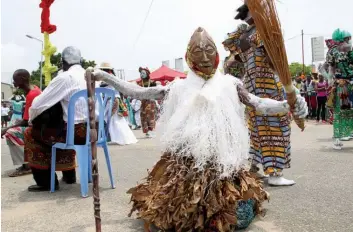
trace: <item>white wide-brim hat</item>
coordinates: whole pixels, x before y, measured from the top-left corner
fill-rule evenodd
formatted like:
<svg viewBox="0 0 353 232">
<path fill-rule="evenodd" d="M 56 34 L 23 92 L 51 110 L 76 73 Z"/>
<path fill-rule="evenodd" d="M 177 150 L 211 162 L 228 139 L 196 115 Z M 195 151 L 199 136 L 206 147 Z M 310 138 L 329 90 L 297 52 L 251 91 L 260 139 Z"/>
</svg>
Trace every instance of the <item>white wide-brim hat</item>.
<svg viewBox="0 0 353 232">
<path fill-rule="evenodd" d="M 106 62 L 102 62 L 97 68 L 101 69 L 114 70 L 114 68 L 109 64 L 111 63 Z"/>
</svg>

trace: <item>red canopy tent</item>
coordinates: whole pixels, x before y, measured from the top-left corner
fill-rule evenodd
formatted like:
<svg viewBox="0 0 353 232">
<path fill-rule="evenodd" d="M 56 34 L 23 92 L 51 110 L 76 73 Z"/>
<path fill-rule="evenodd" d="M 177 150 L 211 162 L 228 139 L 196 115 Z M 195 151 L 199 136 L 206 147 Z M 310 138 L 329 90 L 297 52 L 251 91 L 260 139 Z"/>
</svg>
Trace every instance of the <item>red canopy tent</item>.
<svg viewBox="0 0 353 232">
<path fill-rule="evenodd" d="M 150 79 L 154 81 L 158 81 L 161 82 L 162 85 L 165 85 L 167 81 L 169 82 L 173 81 L 176 77 L 179 77 L 181 79 L 185 79 L 187 74 L 171 69 L 163 64 L 160 68 L 154 71 L 150 74 Z M 141 82 L 141 80 L 140 78 L 136 80 L 133 80 L 137 82 Z"/>
</svg>

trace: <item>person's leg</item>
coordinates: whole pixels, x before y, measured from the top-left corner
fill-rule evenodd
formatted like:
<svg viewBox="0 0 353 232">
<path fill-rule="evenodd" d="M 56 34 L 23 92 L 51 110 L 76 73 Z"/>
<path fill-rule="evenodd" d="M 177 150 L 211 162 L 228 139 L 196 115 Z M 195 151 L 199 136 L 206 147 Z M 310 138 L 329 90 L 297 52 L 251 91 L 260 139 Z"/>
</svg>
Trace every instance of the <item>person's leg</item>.
<svg viewBox="0 0 353 232">
<path fill-rule="evenodd" d="M 137 129 L 141 128 L 141 111 L 139 111 L 141 110 L 137 111 L 134 113 L 136 128 Z"/>
<path fill-rule="evenodd" d="M 323 104 L 324 100 L 323 97 L 317 97 L 318 106 L 317 107 L 317 113 L 316 118 L 317 116 L 317 121 L 318 121 L 320 120 L 320 116 L 322 116 Z M 323 119 L 321 118 L 322 121 Z"/>
<path fill-rule="evenodd" d="M 63 176 L 62 180 L 66 183 L 68 184 L 72 184 L 76 183 L 76 173 L 75 169 L 72 170 L 62 171 Z"/>
<path fill-rule="evenodd" d="M 24 133 L 24 161 L 28 163 L 31 168 L 33 177 L 37 185 L 32 185 L 28 187 L 28 191 L 34 192 L 43 191 L 50 191 L 50 160 L 51 146 L 44 144 L 45 141 L 40 140 L 43 136 L 39 136 L 41 132 L 40 130 L 36 130 L 31 127 L 27 127 Z M 55 184 L 57 190 L 59 187 L 59 182 L 55 173 Z M 49 136 L 44 135 L 44 138 L 47 138 Z"/>
<path fill-rule="evenodd" d="M 33 177 L 36 183 L 36 185 L 32 185 L 28 187 L 28 191 L 33 192 L 45 191 L 49 191 L 50 189 L 50 182 L 51 174 L 50 169 L 39 169 L 32 167 L 31 168 Z M 59 184 L 58 179 L 56 173 L 55 176 L 55 189 L 58 190 L 59 188 Z"/>
<path fill-rule="evenodd" d="M 321 115 L 322 121 L 324 121 L 325 123 L 326 119 L 326 107 L 327 97 L 325 97 L 327 96 L 323 97 L 322 102 L 322 110 Z"/>
<path fill-rule="evenodd" d="M 31 173 L 31 169 L 29 168 L 28 164 L 24 163 L 24 154 L 23 147 L 22 147 L 15 145 L 7 145 L 9 146 L 10 154 L 12 158 L 14 166 L 21 166 L 17 168 L 16 169 L 16 170 L 8 174 L 9 177 L 16 177 L 29 174 Z"/>
<path fill-rule="evenodd" d="M 317 97 L 318 106 L 317 106 L 316 121 L 319 122 L 320 121 L 320 117 L 321 103 L 321 98 L 319 97 Z"/>
<path fill-rule="evenodd" d="M 25 164 L 24 159 L 24 132 L 26 128 L 24 127 L 16 127 L 9 129 L 5 134 L 6 142 L 9 148 L 10 153 L 13 163 L 14 166 L 21 166 L 18 168 L 13 172 L 9 174 L 9 177 L 15 177 L 31 173 L 31 171 L 27 164 Z"/>
<path fill-rule="evenodd" d="M 315 119 L 317 111 L 318 104 L 317 103 L 317 97 L 315 96 L 311 96 L 311 100 L 312 114 L 313 112 L 312 118 Z"/>
<path fill-rule="evenodd" d="M 295 180 L 290 180 L 283 177 L 283 172 L 282 172 L 284 168 L 290 168 L 291 158 L 291 147 L 290 140 L 291 130 L 290 123 L 289 119 L 283 122 L 283 117 L 279 117 L 276 121 L 272 117 L 271 120 L 273 121 L 267 120 L 268 127 L 266 128 L 265 133 L 267 137 L 267 141 L 261 149 L 263 154 L 263 165 L 265 174 L 269 175 L 268 183 L 272 186 L 290 186 L 295 184 Z M 281 135 L 278 134 L 277 130 L 281 130 Z"/>
</svg>

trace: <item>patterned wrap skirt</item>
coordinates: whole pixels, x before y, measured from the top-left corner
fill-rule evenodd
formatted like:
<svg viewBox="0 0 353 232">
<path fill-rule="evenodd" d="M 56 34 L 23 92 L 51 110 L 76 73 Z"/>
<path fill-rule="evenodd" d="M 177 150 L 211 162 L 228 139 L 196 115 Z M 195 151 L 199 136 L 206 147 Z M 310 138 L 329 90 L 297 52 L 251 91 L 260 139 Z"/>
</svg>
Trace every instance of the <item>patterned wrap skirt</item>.
<svg viewBox="0 0 353 232">
<path fill-rule="evenodd" d="M 279 173 L 285 168 L 290 168 L 291 154 L 290 133 L 291 135 L 291 121 L 289 115 L 286 113 L 283 114 L 267 115 L 257 112 L 253 109 L 248 107 L 247 110 L 249 134 L 250 134 L 250 154 L 253 159 L 253 164 L 257 164 L 259 163 L 263 165 L 263 169 L 266 174 Z M 245 86 L 250 93 L 262 98 L 270 98 L 276 100 L 284 100 L 284 92 L 282 84 L 277 76 L 274 76 L 272 72 L 264 73 L 262 69 L 251 76 L 244 79 Z"/>
<path fill-rule="evenodd" d="M 25 144 L 24 148 L 25 162 L 28 162 L 29 166 L 38 169 L 49 169 L 51 164 L 51 153 L 52 145 L 57 142 L 66 142 L 66 134 L 67 130 L 65 125 L 64 129 L 58 135 L 58 130 L 51 128 L 47 128 L 43 130 L 39 130 L 29 127 L 25 130 L 24 137 Z M 65 150 L 57 149 L 56 160 L 56 171 L 63 171 L 75 169 L 76 165 L 75 158 L 75 150 Z M 85 144 L 86 140 L 86 124 L 85 123 L 81 124 L 75 124 L 75 144 L 80 145 Z"/>
<path fill-rule="evenodd" d="M 336 91 L 331 92 L 334 96 L 335 102 L 334 100 L 333 119 L 334 138 L 342 138 L 351 136 L 353 132 L 353 104 L 350 100 L 349 96 L 353 95 L 353 88 L 350 83 L 346 82 L 347 83 L 341 83 L 336 86 Z"/>
<path fill-rule="evenodd" d="M 143 132 L 143 133 L 147 133 L 149 131 L 153 131 L 155 128 L 156 115 L 155 110 L 156 106 L 155 101 L 151 100 L 142 100 L 141 103 L 141 121 Z"/>
</svg>

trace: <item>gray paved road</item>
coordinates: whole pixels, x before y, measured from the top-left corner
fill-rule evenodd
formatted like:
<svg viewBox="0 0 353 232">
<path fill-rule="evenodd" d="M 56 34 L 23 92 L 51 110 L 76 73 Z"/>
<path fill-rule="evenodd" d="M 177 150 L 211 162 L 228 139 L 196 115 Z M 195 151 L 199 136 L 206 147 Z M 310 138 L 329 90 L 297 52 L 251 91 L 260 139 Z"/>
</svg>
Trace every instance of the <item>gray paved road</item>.
<svg viewBox="0 0 353 232">
<path fill-rule="evenodd" d="M 294 126 L 292 140 L 292 168 L 285 172 L 286 176 L 293 178 L 298 182 L 295 186 L 289 187 L 266 188 L 271 195 L 271 202 L 265 205 L 268 211 L 264 218 L 258 218 L 247 231 L 290 232 L 310 231 L 311 232 L 325 231 L 353 232 L 353 141 L 345 143 L 345 149 L 337 152 L 331 149 L 331 126 L 309 124 L 306 130 L 303 134 Z M 2 215 L 2 232 L 39 231 L 60 231 L 79 232 L 94 231 L 94 225 L 92 197 L 84 199 L 80 197 L 79 185 L 69 185 L 61 184 L 61 190 L 55 193 L 27 193 L 27 186 L 34 183 L 31 176 L 8 178 L 5 173 L 14 168 L 6 144 L 2 141 L 1 161 L 2 181 L 1 189 Z M 135 145 L 122 147 L 118 146 L 110 146 L 112 160 L 117 189 L 110 189 L 104 158 L 101 150 L 99 150 L 100 168 L 101 177 L 100 182 L 102 223 L 104 232 L 126 232 L 143 231 L 142 223 L 138 220 L 126 217 L 130 210 L 129 196 L 124 193 L 140 180 L 159 158 L 159 151 L 155 140 L 140 139 L 139 143 Z M 141 139 L 142 135 L 138 131 L 137 136 Z"/>
</svg>

